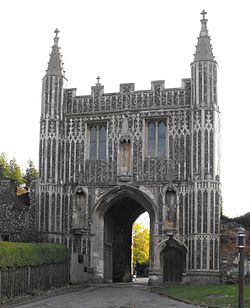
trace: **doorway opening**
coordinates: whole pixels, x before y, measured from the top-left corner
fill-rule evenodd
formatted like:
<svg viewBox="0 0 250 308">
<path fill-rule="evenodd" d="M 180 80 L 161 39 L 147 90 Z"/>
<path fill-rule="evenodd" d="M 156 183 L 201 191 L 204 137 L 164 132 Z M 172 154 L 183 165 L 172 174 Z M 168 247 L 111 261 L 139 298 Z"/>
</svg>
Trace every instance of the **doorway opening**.
<svg viewBox="0 0 250 308">
<path fill-rule="evenodd" d="M 133 224 L 142 213 L 147 212 L 149 217 L 148 221 L 150 221 L 150 240 L 149 267 L 152 265 L 151 256 L 153 256 L 153 223 L 155 215 L 154 214 L 154 206 L 151 200 L 142 192 L 134 188 L 126 186 L 127 187 L 120 187 L 115 189 L 104 197 L 98 206 L 98 210 L 103 211 L 104 229 L 104 282 L 131 282 L 133 277 L 132 258 L 132 228 Z"/>
<path fill-rule="evenodd" d="M 149 270 L 149 254 L 150 232 L 150 220 L 148 212 L 145 212 L 139 216 L 133 224 L 132 229 L 132 265 L 133 281 L 142 282 L 148 282 Z"/>
<path fill-rule="evenodd" d="M 166 244 L 161 253 L 161 261 L 163 268 L 163 283 L 178 283 L 182 281 L 182 277 L 185 269 L 186 256 L 186 252 L 187 252 L 186 248 L 178 242 L 172 238 L 170 238 L 166 243 Z"/>
</svg>

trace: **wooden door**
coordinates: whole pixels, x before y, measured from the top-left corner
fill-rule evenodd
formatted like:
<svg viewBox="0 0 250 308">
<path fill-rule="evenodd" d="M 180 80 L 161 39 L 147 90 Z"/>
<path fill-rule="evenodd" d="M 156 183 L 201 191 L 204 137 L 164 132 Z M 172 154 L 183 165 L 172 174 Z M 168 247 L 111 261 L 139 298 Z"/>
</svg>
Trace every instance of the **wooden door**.
<svg viewBox="0 0 250 308">
<path fill-rule="evenodd" d="M 178 249 L 171 247 L 166 250 L 164 256 L 164 282 L 179 282 L 182 280 L 183 266 L 183 257 L 182 252 Z"/>
<path fill-rule="evenodd" d="M 112 282 L 113 276 L 113 250 L 112 243 L 109 243 L 105 242 L 104 247 L 104 281 L 107 282 Z"/>
</svg>

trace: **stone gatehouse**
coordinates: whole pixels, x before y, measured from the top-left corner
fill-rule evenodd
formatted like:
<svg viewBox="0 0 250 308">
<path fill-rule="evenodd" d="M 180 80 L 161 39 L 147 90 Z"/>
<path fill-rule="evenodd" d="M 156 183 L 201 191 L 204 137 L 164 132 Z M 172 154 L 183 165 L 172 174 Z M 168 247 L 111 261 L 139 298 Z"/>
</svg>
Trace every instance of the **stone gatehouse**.
<svg viewBox="0 0 250 308">
<path fill-rule="evenodd" d="M 217 64 L 214 58 L 207 28 L 207 19 L 202 11 L 201 28 L 191 69 L 191 78 L 182 79 L 181 86 L 176 88 L 166 88 L 163 80 L 152 81 L 150 90 L 137 91 L 133 83 L 120 84 L 120 92 L 106 93 L 98 78 L 89 95 L 79 95 L 75 88 L 68 89 L 64 87 L 66 80 L 58 44 L 58 29 L 56 32 L 47 70 L 43 79 L 40 130 L 39 181 L 37 193 L 38 215 L 38 229 L 44 241 L 65 243 L 71 249 L 71 282 L 86 281 L 131 281 L 131 235 L 132 225 L 139 215 L 147 210 L 150 220 L 150 258 L 149 283 L 154 284 L 183 281 L 200 283 L 219 281 L 220 213 L 219 142 L 219 110 L 217 102 Z"/>
</svg>

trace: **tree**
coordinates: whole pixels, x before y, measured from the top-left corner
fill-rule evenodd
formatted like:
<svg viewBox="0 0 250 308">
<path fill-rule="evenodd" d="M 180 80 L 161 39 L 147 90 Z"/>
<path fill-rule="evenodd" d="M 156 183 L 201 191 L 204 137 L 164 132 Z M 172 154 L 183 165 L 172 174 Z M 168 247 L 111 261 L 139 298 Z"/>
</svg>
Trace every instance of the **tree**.
<svg viewBox="0 0 250 308">
<path fill-rule="evenodd" d="M 9 179 L 13 180 L 16 184 L 17 186 L 23 184 L 23 177 L 22 173 L 21 168 L 17 163 L 15 158 L 14 158 L 8 163 L 7 157 L 5 153 L 2 152 L 0 155 L 0 167 L 2 170 L 2 176 Z"/>
<path fill-rule="evenodd" d="M 133 245 L 132 249 L 133 253 L 133 264 L 144 264 L 148 262 L 149 260 L 149 229 L 143 227 L 143 225 L 139 223 L 135 223 L 133 226 L 132 233 L 132 241 Z"/>
<path fill-rule="evenodd" d="M 249 212 L 245 214 L 237 217 L 231 218 L 228 217 L 224 215 L 221 216 L 222 221 L 227 222 L 233 222 L 237 223 L 241 225 L 245 228 L 249 228 L 250 226 L 250 212 Z"/>
<path fill-rule="evenodd" d="M 22 184 L 24 183 L 24 179 L 22 173 L 21 168 L 17 163 L 15 158 L 13 158 L 9 163 L 9 172 L 8 177 L 13 180 L 16 184 L 17 186 Z"/>
<path fill-rule="evenodd" d="M 38 176 L 38 172 L 35 167 L 33 162 L 30 158 L 28 161 L 28 168 L 26 170 L 24 177 L 24 181 L 27 187 L 30 187 L 32 183 L 32 182 L 36 180 Z"/>
<path fill-rule="evenodd" d="M 10 170 L 9 171 L 9 166 L 6 154 L 3 151 L 0 155 L 0 166 L 1 172 L 3 177 L 8 177 Z"/>
<path fill-rule="evenodd" d="M 38 176 L 38 172 L 35 167 L 33 162 L 30 158 L 27 163 L 28 165 L 28 169 L 27 167 L 26 171 L 24 175 L 21 169 L 21 168 L 17 163 L 15 158 L 14 158 L 8 162 L 7 156 L 3 151 L 0 155 L 0 174 L 5 178 L 11 179 L 15 182 L 16 186 L 20 186 L 20 185 L 25 183 L 27 187 L 30 187 L 31 183 L 35 180 L 36 180 Z"/>
</svg>

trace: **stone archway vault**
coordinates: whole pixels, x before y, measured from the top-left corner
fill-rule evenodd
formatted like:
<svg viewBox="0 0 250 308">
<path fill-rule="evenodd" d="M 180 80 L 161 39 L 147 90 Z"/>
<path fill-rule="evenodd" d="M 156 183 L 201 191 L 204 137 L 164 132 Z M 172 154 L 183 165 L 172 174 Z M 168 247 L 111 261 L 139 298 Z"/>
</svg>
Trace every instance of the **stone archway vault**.
<svg viewBox="0 0 250 308">
<path fill-rule="evenodd" d="M 106 193 L 97 203 L 93 211 L 93 227 L 95 235 L 93 239 L 92 254 L 92 266 L 95 273 L 94 278 L 99 281 L 116 282 L 131 281 L 131 247 L 132 227 L 133 223 L 143 212 L 147 211 L 150 219 L 150 271 L 153 269 L 155 261 L 155 242 L 154 237 L 155 231 L 156 207 L 154 203 L 148 195 L 140 190 L 130 186 L 124 185 L 115 188 Z"/>
</svg>

